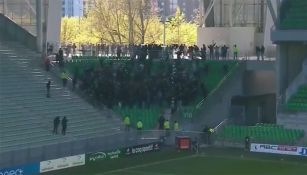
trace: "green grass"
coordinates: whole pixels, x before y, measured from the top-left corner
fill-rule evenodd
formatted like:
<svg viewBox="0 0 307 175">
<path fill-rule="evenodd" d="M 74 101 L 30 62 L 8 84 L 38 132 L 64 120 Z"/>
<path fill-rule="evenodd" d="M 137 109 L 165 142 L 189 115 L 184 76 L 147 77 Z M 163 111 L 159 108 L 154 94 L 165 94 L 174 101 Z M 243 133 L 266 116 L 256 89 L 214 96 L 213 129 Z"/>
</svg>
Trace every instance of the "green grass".
<svg viewBox="0 0 307 175">
<path fill-rule="evenodd" d="M 124 175 L 248 175 L 304 175 L 307 171 L 307 158 L 266 154 L 253 153 L 245 152 L 239 149 L 221 149 L 207 148 L 201 153 L 196 155 L 189 152 L 178 152 L 174 150 L 164 150 L 157 153 L 152 153 L 113 160 L 106 161 L 86 166 L 50 173 L 45 173 L 45 175 Z"/>
</svg>

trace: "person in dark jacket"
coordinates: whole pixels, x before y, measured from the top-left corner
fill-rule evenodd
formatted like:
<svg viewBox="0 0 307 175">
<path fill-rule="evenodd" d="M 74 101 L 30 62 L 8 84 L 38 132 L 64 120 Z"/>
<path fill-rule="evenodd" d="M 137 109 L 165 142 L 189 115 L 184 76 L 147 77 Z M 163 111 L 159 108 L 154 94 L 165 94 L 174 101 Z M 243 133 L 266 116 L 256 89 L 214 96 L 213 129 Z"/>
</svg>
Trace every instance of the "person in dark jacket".
<svg viewBox="0 0 307 175">
<path fill-rule="evenodd" d="M 46 97 L 49 98 L 50 98 L 50 92 L 51 82 L 49 79 L 48 82 L 46 84 L 47 93 Z"/>
<path fill-rule="evenodd" d="M 66 117 L 65 116 L 62 120 L 62 135 L 65 135 L 66 134 L 67 124 L 68 121 Z"/>
<path fill-rule="evenodd" d="M 262 45 L 260 49 L 260 53 L 262 61 L 264 61 L 265 47 Z"/>
<path fill-rule="evenodd" d="M 162 114 L 159 119 L 159 130 L 163 130 L 164 129 L 164 125 L 165 119 Z"/>
<path fill-rule="evenodd" d="M 58 134 L 58 129 L 60 122 L 60 118 L 58 115 L 56 118 L 55 116 L 53 123 L 54 125 L 53 130 L 53 134 Z"/>
<path fill-rule="evenodd" d="M 214 57 L 214 49 L 216 45 L 216 43 L 214 43 L 208 46 L 209 52 L 209 58 L 212 60 Z"/>
</svg>

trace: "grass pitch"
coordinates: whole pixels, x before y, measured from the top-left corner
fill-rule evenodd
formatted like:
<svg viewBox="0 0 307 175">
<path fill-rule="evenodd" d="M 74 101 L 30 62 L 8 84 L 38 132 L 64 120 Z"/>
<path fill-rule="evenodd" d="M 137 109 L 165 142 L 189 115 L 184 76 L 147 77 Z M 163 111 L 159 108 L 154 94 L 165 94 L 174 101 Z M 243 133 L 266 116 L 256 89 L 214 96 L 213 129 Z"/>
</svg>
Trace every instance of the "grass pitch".
<svg viewBox="0 0 307 175">
<path fill-rule="evenodd" d="M 210 148 L 205 150 L 199 154 L 193 154 L 190 152 L 180 152 L 172 150 L 164 150 L 157 153 L 151 153 L 102 162 L 90 165 L 56 172 L 48 173 L 48 175 L 307 175 L 307 158 L 299 157 L 285 156 L 266 154 L 260 154 L 245 152 L 238 149 L 214 149 Z"/>
</svg>

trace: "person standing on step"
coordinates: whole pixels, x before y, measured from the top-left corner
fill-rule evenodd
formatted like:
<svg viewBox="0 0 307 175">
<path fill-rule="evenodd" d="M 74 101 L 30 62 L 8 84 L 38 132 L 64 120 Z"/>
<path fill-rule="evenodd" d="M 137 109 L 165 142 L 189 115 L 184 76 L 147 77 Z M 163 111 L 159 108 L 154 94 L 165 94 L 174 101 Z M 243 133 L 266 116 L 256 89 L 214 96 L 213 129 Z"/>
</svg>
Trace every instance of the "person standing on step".
<svg viewBox="0 0 307 175">
<path fill-rule="evenodd" d="M 143 124 L 141 120 L 139 120 L 136 125 L 137 129 L 137 132 L 139 136 L 142 134 Z"/>
<path fill-rule="evenodd" d="M 67 75 L 66 71 L 63 71 L 61 75 L 61 78 L 63 83 L 63 87 L 66 87 L 68 79 L 68 73 Z"/>
<path fill-rule="evenodd" d="M 130 119 L 128 115 L 124 118 L 125 130 L 125 131 L 129 131 L 130 129 Z"/>
<path fill-rule="evenodd" d="M 49 72 L 50 70 L 50 66 L 51 62 L 48 56 L 47 57 L 46 55 L 45 60 L 44 62 L 46 71 Z"/>
<path fill-rule="evenodd" d="M 175 121 L 174 124 L 173 128 L 175 132 L 179 131 L 179 125 L 178 121 Z"/>
<path fill-rule="evenodd" d="M 47 93 L 46 97 L 49 98 L 50 98 L 50 92 L 51 82 L 49 79 L 48 82 L 46 84 Z"/>
<path fill-rule="evenodd" d="M 55 116 L 53 123 L 54 125 L 53 130 L 53 134 L 58 134 L 58 129 L 60 122 L 60 118 L 58 115 L 56 118 Z"/>
<path fill-rule="evenodd" d="M 163 130 L 164 129 L 164 125 L 165 119 L 163 115 L 161 115 L 158 122 L 159 122 L 159 130 Z"/>
<path fill-rule="evenodd" d="M 164 124 L 165 134 L 166 132 L 166 137 L 169 137 L 170 135 L 170 124 L 169 120 L 165 120 Z"/>
<path fill-rule="evenodd" d="M 262 61 L 264 61 L 265 47 L 262 45 L 260 49 L 260 53 Z"/>
<path fill-rule="evenodd" d="M 61 124 L 62 122 L 62 135 L 65 135 L 66 134 L 67 124 L 68 121 L 66 117 L 64 115 L 64 119 L 63 117 Z"/>
<path fill-rule="evenodd" d="M 233 49 L 233 58 L 234 60 L 238 60 L 239 49 L 236 44 L 235 46 L 234 44 Z"/>
</svg>

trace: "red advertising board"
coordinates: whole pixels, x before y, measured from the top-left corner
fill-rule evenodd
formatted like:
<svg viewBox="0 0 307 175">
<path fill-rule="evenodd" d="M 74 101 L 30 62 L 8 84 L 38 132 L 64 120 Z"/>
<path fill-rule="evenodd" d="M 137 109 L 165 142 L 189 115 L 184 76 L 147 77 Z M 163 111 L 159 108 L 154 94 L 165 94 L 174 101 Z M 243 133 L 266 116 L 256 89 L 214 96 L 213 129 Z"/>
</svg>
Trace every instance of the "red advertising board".
<svg viewBox="0 0 307 175">
<path fill-rule="evenodd" d="M 191 141 L 190 137 L 176 137 L 176 140 L 177 148 L 183 150 L 187 150 L 191 148 Z"/>
</svg>

